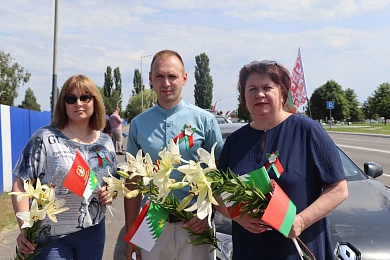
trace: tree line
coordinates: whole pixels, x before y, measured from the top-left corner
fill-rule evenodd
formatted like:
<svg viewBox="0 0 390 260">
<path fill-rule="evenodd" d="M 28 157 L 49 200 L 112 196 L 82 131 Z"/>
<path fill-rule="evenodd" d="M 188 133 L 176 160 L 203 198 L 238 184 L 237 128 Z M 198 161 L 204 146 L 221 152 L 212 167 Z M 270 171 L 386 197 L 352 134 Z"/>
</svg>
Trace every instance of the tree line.
<svg viewBox="0 0 390 260">
<path fill-rule="evenodd" d="M 376 119 L 379 117 L 390 118 L 390 83 L 381 83 L 368 99 L 362 103 L 357 100 L 357 96 L 355 92 L 352 88 L 343 89 L 335 80 L 328 80 L 325 84 L 316 88 L 304 107 L 305 113 L 316 120 L 329 120 L 329 111 L 326 107 L 326 101 L 333 101 L 335 105 L 331 112 L 332 119 L 339 121 L 361 122 L 367 119 Z M 21 85 L 27 84 L 32 75 L 21 65 L 14 60 L 11 55 L 0 51 L 0 104 L 14 106 L 14 101 L 18 96 L 18 90 Z M 211 74 L 209 65 L 210 61 L 206 53 L 201 53 L 195 57 L 196 66 L 194 74 L 195 80 L 194 91 L 195 105 L 205 109 L 211 109 L 213 96 L 213 80 Z M 121 116 L 128 121 L 143 111 L 155 105 L 158 100 L 151 84 L 146 90 L 140 70 L 135 68 L 133 78 L 133 88 L 125 110 L 121 112 Z M 104 74 L 104 82 L 103 86 L 99 88 L 103 97 L 106 109 L 106 113 L 109 114 L 117 107 L 122 108 L 123 97 L 122 90 L 122 81 L 119 66 L 112 70 L 111 66 L 107 66 L 106 72 Z M 34 110 L 41 111 L 41 109 L 34 94 L 32 89 L 28 87 L 25 93 L 24 99 L 18 107 Z M 250 120 L 249 115 L 244 109 L 237 107 L 239 119 Z"/>
</svg>

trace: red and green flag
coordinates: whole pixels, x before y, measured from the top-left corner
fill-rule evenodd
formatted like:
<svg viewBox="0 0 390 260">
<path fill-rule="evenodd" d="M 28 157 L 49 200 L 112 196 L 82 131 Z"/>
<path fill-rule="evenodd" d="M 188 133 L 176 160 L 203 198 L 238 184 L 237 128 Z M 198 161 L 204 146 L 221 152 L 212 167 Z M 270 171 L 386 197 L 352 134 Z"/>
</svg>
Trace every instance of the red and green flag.
<svg viewBox="0 0 390 260">
<path fill-rule="evenodd" d="M 271 183 L 273 188 L 272 197 L 261 219 L 266 223 L 272 227 L 277 230 L 285 236 L 288 236 L 294 221 L 296 214 L 296 207 L 294 204 L 275 181 L 271 179 Z"/>
<path fill-rule="evenodd" d="M 127 233 L 124 238 L 125 241 L 134 244 L 143 249 L 150 252 L 157 240 L 161 234 L 165 226 L 168 216 L 168 212 L 165 208 L 158 204 L 154 203 L 149 199 L 145 204 L 141 212 Z"/>
<path fill-rule="evenodd" d="M 91 195 L 98 185 L 98 181 L 94 173 L 78 150 L 76 150 L 76 155 L 71 168 L 66 177 L 62 185 L 77 195 L 84 198 L 88 200 Z"/>
<path fill-rule="evenodd" d="M 186 146 L 186 150 L 188 150 L 194 146 L 194 142 L 193 135 L 195 134 L 196 130 L 196 128 L 192 128 L 191 125 L 189 127 L 186 123 L 183 127 L 183 128 L 182 132 L 175 137 L 174 138 L 173 140 L 176 144 L 178 140 L 180 142 L 178 143 L 184 142 Z"/>
<path fill-rule="evenodd" d="M 271 192 L 272 188 L 268 174 L 264 166 L 260 168 L 246 174 L 237 177 L 240 179 L 250 186 L 250 187 L 254 187 L 254 186 L 261 190 L 262 194 L 267 194 Z M 225 204 L 232 218 L 233 218 L 241 214 L 240 208 L 244 205 L 239 204 L 233 207 L 235 201 L 226 201 Z M 224 199 L 225 199 L 231 195 L 231 194 L 225 192 L 221 194 L 223 200 Z"/>
<path fill-rule="evenodd" d="M 272 169 L 277 177 L 278 178 L 281 176 L 284 171 L 283 167 L 280 162 L 278 158 L 279 154 L 277 150 L 276 152 L 268 153 L 266 155 L 268 162 L 265 166 L 265 167 L 268 172 Z"/>
</svg>

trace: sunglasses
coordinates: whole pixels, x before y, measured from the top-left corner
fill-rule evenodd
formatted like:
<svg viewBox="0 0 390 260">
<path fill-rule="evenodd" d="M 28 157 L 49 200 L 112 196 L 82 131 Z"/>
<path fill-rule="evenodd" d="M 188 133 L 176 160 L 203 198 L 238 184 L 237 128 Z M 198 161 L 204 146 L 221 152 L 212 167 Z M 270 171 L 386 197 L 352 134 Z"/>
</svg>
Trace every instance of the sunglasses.
<svg viewBox="0 0 390 260">
<path fill-rule="evenodd" d="M 86 94 L 84 95 L 79 96 L 81 97 L 77 97 L 74 95 L 65 95 L 64 98 L 65 103 L 69 104 L 73 104 L 77 102 L 78 99 L 80 99 L 80 100 L 83 104 L 87 104 L 88 103 L 92 100 L 93 96 L 94 95 Z"/>
<path fill-rule="evenodd" d="M 244 67 L 248 68 L 254 66 L 262 64 L 262 65 L 275 66 L 275 65 L 277 66 L 281 66 L 281 64 L 280 64 L 276 61 L 268 60 L 264 60 L 260 62 L 258 61 L 253 61 L 250 63 L 244 66 Z"/>
</svg>

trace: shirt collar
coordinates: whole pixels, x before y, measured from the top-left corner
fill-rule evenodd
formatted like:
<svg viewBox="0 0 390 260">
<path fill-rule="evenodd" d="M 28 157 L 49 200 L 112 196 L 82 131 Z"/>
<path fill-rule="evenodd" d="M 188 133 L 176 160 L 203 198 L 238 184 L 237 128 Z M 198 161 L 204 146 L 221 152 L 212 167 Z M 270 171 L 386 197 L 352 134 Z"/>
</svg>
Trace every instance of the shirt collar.
<svg viewBox="0 0 390 260">
<path fill-rule="evenodd" d="M 184 107 L 184 102 L 182 98 L 181 101 L 174 107 L 170 109 L 166 109 L 162 107 L 158 104 L 156 105 L 159 112 L 166 115 L 170 115 L 174 114 L 180 110 Z"/>
</svg>

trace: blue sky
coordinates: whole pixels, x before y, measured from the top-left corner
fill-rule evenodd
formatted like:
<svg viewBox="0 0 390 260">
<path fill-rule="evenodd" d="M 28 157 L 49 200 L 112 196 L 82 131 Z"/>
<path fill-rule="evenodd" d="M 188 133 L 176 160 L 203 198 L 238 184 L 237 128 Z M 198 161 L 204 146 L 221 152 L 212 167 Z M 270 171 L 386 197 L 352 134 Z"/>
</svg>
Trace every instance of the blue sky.
<svg viewBox="0 0 390 260">
<path fill-rule="evenodd" d="M 344 88 L 353 88 L 360 102 L 365 101 L 382 83 L 390 81 L 390 0 L 331 0 L 251 1 L 214 0 L 182 1 L 178 0 L 158 1 L 138 1 L 69 0 L 59 1 L 58 60 L 58 87 L 72 74 L 84 74 L 91 77 L 97 85 L 102 86 L 107 66 L 119 67 L 122 75 L 124 107 L 130 97 L 135 69 L 140 69 L 142 56 L 153 54 L 162 49 L 174 49 L 182 55 L 190 79 L 183 91 L 183 98 L 194 104 L 194 84 L 195 56 L 205 52 L 210 60 L 210 68 L 214 83 L 213 104 L 218 100 L 217 109 L 225 111 L 237 108 L 237 92 L 236 87 L 239 68 L 254 60 L 276 60 L 292 71 L 299 46 L 301 50 L 309 95 L 329 80 L 334 80 Z M 41 0 L 30 1 L 15 0 L 2 3 L 0 11 L 0 50 L 10 54 L 20 64 L 32 74 L 30 81 L 19 89 L 19 95 L 14 104 L 19 105 L 23 100 L 27 86 L 32 89 L 43 110 L 50 110 L 50 94 L 52 86 L 53 62 L 54 20 L 55 1 Z M 142 61 L 143 77 L 146 83 L 151 59 L 146 56 Z"/>
</svg>

